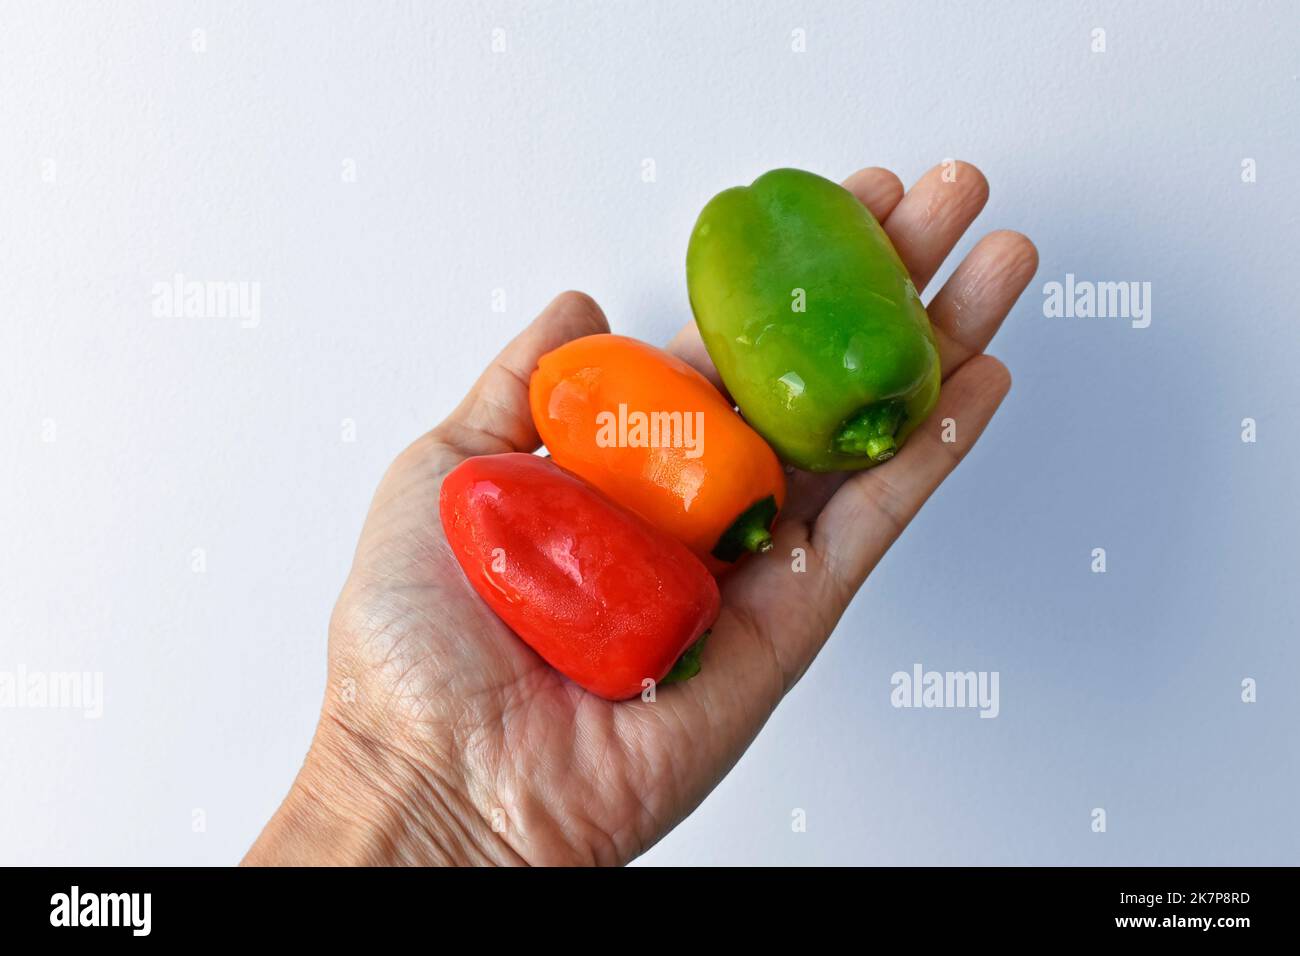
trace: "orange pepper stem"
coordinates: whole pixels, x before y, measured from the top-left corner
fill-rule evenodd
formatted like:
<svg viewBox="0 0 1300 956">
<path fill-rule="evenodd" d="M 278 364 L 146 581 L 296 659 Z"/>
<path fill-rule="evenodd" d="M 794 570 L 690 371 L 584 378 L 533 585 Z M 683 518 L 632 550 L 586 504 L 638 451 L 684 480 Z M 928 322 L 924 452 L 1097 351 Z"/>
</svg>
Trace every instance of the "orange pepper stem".
<svg viewBox="0 0 1300 956">
<path fill-rule="evenodd" d="M 773 543 L 770 529 L 776 517 L 777 507 L 773 495 L 762 499 L 744 511 L 723 534 L 711 554 L 723 562 L 735 562 L 746 552 L 761 553 L 771 550 Z"/>
<path fill-rule="evenodd" d="M 767 528 L 757 524 L 747 529 L 745 533 L 744 545 L 746 549 L 752 553 L 765 553 L 773 549 L 773 541 L 771 533 Z"/>
</svg>

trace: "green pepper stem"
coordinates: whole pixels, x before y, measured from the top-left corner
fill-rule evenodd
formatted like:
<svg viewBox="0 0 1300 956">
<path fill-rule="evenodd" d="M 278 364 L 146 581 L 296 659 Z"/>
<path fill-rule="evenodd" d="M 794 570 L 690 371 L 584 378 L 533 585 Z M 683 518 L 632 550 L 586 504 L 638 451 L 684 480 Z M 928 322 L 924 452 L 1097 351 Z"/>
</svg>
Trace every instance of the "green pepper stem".
<svg viewBox="0 0 1300 956">
<path fill-rule="evenodd" d="M 841 454 L 852 457 L 867 457 L 875 464 L 893 457 L 897 450 L 896 435 L 906 415 L 904 404 L 896 399 L 867 405 L 851 416 L 843 423 L 833 439 L 833 448 Z"/>
<path fill-rule="evenodd" d="M 885 461 L 892 457 L 897 450 L 893 436 L 876 436 L 869 439 L 866 443 L 866 453 L 868 457 L 877 462 Z"/>
</svg>

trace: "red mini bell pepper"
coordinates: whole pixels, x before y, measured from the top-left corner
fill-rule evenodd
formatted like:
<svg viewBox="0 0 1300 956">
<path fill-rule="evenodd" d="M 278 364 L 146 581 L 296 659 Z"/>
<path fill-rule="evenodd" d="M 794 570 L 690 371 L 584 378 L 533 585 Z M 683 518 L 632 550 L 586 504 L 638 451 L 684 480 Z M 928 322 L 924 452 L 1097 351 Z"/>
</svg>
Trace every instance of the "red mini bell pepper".
<svg viewBox="0 0 1300 956">
<path fill-rule="evenodd" d="M 507 625 L 553 667 L 579 685 L 604 698 L 618 700 L 640 695 L 645 681 L 692 675 L 699 665 L 687 651 L 700 640 L 720 610 L 718 585 L 703 564 L 683 545 L 544 458 L 516 453 L 469 458 L 446 475 L 440 493 L 440 514 L 448 542 L 472 586 Z"/>
</svg>

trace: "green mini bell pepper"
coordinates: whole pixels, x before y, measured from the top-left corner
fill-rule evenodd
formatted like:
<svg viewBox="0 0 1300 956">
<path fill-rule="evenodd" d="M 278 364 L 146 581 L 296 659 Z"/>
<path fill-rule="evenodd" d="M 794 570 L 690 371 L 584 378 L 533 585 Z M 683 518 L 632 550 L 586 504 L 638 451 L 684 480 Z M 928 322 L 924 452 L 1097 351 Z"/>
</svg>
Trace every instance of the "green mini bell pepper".
<svg viewBox="0 0 1300 956">
<path fill-rule="evenodd" d="M 907 271 L 879 223 L 851 193 L 825 178 L 800 170 L 780 169 L 764 174 L 750 186 L 728 189 L 713 198 L 698 217 L 687 252 L 687 277 L 691 304 L 704 342 L 722 378 L 746 418 L 787 461 L 812 472 L 863 469 L 889 459 L 936 405 L 940 386 L 940 361 L 929 320 Z"/>
</svg>

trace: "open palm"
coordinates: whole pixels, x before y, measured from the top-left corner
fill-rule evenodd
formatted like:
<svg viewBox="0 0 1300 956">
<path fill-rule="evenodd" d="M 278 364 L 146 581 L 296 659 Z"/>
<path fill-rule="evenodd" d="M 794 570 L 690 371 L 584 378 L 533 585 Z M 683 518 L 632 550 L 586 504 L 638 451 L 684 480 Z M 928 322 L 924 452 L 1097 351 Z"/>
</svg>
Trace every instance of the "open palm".
<svg viewBox="0 0 1300 956">
<path fill-rule="evenodd" d="M 693 809 L 731 768 L 785 694 L 811 663 L 862 582 L 918 509 L 977 439 L 1010 386 L 1007 370 L 981 352 L 1037 268 L 1035 247 L 1020 234 L 996 231 L 979 242 L 928 307 L 942 356 L 944 385 L 938 408 L 894 459 L 876 469 L 847 476 L 794 473 L 771 553 L 750 557 L 722 581 L 723 607 L 703 655 L 703 672 L 685 684 L 661 687 L 654 701 L 609 702 L 587 693 L 555 672 L 509 630 L 471 590 L 447 544 L 437 514 L 442 478 L 465 457 L 538 448 L 527 399 L 528 377 L 542 354 L 575 337 L 609 330 L 595 302 L 578 292 L 562 294 L 498 356 L 453 414 L 398 457 L 378 489 L 330 629 L 330 686 L 313 750 L 347 780 L 336 803 L 383 808 L 385 837 L 365 840 L 358 858 L 379 862 L 623 863 L 643 852 Z M 948 163 L 929 172 L 905 195 L 897 177 L 882 169 L 862 169 L 845 184 L 883 224 L 921 290 L 987 201 L 987 182 L 974 166 Z M 692 323 L 669 347 L 720 385 Z M 322 792 L 321 772 L 305 770 L 297 786 Z M 945 419 L 955 422 L 955 442 L 941 439 Z"/>
</svg>

